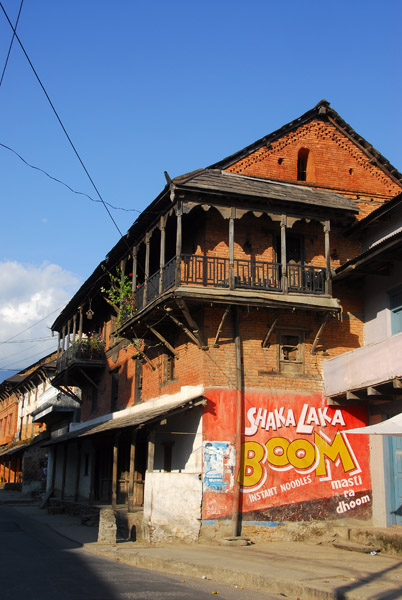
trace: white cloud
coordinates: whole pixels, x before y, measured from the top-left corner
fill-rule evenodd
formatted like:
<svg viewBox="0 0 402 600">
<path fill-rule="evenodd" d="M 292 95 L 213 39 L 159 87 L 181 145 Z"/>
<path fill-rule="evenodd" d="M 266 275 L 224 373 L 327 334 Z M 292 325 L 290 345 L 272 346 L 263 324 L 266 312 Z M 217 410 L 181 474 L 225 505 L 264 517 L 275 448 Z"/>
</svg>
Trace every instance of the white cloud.
<svg viewBox="0 0 402 600">
<path fill-rule="evenodd" d="M 45 263 L 40 266 L 20 263 L 15 261 L 2 261 L 0 265 L 0 368 L 21 369 L 35 362 L 55 349 L 56 345 L 56 338 L 51 337 L 50 327 L 63 307 L 79 287 L 80 282 L 74 274 L 55 264 Z"/>
</svg>

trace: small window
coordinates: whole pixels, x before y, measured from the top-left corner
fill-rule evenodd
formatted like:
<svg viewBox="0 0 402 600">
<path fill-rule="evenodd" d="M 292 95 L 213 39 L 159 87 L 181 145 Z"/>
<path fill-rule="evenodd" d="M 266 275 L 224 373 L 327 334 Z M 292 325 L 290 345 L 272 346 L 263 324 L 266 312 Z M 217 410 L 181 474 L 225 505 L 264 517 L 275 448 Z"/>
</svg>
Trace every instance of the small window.
<svg viewBox="0 0 402 600">
<path fill-rule="evenodd" d="M 286 333 L 279 333 L 279 343 L 278 347 L 279 351 L 279 369 L 281 373 L 292 375 L 295 374 L 302 374 L 304 371 L 304 335 L 301 333 Z"/>
<path fill-rule="evenodd" d="M 170 355 L 171 354 L 166 354 L 164 358 L 163 371 L 163 382 L 166 383 L 173 381 L 174 381 L 175 377 L 175 361 L 174 356 Z"/>
<path fill-rule="evenodd" d="M 307 167 L 309 152 L 309 150 L 305 148 L 301 148 L 298 153 L 297 170 L 297 180 L 300 181 L 306 181 L 307 179 Z"/>
</svg>

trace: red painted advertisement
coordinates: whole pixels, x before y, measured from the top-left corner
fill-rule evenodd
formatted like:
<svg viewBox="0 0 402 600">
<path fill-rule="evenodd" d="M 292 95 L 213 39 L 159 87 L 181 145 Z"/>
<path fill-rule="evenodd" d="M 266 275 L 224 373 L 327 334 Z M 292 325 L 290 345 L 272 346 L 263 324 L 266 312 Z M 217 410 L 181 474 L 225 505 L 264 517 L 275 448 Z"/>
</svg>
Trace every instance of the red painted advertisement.
<svg viewBox="0 0 402 600">
<path fill-rule="evenodd" d="M 304 394 L 281 392 L 246 392 L 242 407 L 241 466 L 239 472 L 234 473 L 235 421 L 235 392 L 211 390 L 205 395 L 209 400 L 204 420 L 204 488 L 203 519 L 224 517 L 231 513 L 233 487 L 236 480 L 241 485 L 241 508 L 245 519 L 270 521 L 331 519 L 344 517 L 369 518 L 371 514 L 371 486 L 369 468 L 369 452 L 367 436 L 349 436 L 342 431 L 367 424 L 367 411 L 361 407 L 328 407 L 320 393 Z"/>
</svg>

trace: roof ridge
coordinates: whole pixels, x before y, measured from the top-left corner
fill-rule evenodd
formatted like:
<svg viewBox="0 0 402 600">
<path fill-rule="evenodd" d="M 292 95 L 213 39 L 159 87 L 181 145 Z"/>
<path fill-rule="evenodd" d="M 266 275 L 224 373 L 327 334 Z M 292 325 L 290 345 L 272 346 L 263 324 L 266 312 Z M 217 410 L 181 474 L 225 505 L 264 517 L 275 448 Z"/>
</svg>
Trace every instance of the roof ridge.
<svg viewBox="0 0 402 600">
<path fill-rule="evenodd" d="M 371 154 L 374 158 L 388 174 L 402 186 L 402 174 L 377 150 L 362 136 L 355 131 L 336 111 L 332 108 L 327 100 L 321 99 L 314 107 L 295 119 L 234 153 L 207 167 L 207 169 L 224 169 L 253 152 L 259 148 L 270 143 L 303 124 L 315 118 L 325 120 L 334 121 L 337 126 L 344 130 L 354 143 L 362 148 L 367 153 Z"/>
</svg>

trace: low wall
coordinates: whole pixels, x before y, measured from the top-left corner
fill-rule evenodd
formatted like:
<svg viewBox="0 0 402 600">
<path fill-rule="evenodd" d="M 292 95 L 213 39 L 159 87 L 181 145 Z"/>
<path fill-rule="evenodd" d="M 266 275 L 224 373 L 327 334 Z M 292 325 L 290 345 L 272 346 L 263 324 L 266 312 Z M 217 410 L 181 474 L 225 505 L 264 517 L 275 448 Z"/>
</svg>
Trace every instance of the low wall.
<svg viewBox="0 0 402 600">
<path fill-rule="evenodd" d="M 150 542 L 165 542 L 180 539 L 187 542 L 193 542 L 198 540 L 200 528 L 202 492 L 202 483 L 198 474 L 153 472 L 146 474 L 144 506 L 144 531 L 146 539 Z"/>
</svg>

